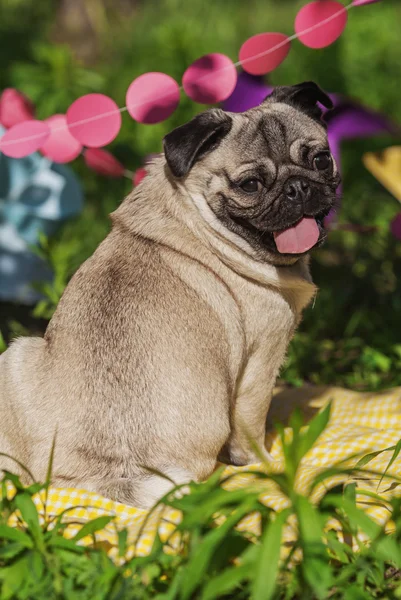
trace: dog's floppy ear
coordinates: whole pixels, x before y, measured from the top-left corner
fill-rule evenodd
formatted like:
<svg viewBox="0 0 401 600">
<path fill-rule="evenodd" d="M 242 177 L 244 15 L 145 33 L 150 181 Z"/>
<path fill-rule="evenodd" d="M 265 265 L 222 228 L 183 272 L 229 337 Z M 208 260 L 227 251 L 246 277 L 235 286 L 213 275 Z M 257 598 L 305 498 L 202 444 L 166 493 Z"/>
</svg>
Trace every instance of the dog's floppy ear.
<svg viewBox="0 0 401 600">
<path fill-rule="evenodd" d="M 277 87 L 266 99 L 267 102 L 283 102 L 301 110 L 313 118 L 320 121 L 322 113 L 321 109 L 317 105 L 318 102 L 329 109 L 333 108 L 333 104 L 329 96 L 314 82 L 306 82 L 291 86 L 285 86 Z"/>
<path fill-rule="evenodd" d="M 221 141 L 229 132 L 232 126 L 232 120 L 230 116 L 220 109 L 210 109 L 198 115 L 189 122 L 175 129 L 164 137 L 163 141 L 164 151 L 167 163 L 173 175 L 178 178 L 185 176 L 190 170 L 196 161 L 217 147 Z"/>
</svg>

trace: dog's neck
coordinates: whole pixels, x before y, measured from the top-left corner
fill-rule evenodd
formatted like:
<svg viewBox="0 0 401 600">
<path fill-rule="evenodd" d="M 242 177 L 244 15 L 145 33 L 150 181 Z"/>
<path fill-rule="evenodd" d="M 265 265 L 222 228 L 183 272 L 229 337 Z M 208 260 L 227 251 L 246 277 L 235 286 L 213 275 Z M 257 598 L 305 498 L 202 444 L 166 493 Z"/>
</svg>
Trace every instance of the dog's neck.
<svg viewBox="0 0 401 600">
<path fill-rule="evenodd" d="M 297 312 L 301 312 L 316 293 L 317 289 L 311 278 L 309 268 L 309 256 L 302 257 L 291 265 L 281 266 L 259 261 L 252 257 L 242 245 L 238 245 L 224 230 L 224 236 L 210 221 L 214 215 L 206 214 L 200 199 L 189 195 L 183 187 L 175 185 L 166 179 L 164 159 L 158 159 L 151 167 L 149 175 L 142 181 L 140 186 L 130 195 L 112 215 L 113 226 L 127 228 L 130 232 L 153 240 L 198 260 L 202 260 L 202 254 L 208 253 L 208 261 L 217 259 L 237 274 L 262 285 L 274 288 L 285 296 Z"/>
</svg>

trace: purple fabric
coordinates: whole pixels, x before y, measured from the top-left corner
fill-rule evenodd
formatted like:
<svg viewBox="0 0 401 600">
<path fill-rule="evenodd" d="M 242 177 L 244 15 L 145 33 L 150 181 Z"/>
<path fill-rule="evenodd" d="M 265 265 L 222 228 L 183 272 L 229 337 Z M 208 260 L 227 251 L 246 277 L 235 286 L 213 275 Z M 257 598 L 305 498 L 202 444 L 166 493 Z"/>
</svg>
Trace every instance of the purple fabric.
<svg viewBox="0 0 401 600">
<path fill-rule="evenodd" d="M 327 115 L 326 119 L 329 133 L 336 136 L 339 140 L 369 137 L 386 132 L 395 134 L 398 128 L 388 119 L 379 113 L 368 109 L 357 103 L 351 102 L 344 99 L 336 108 Z"/>
<path fill-rule="evenodd" d="M 332 153 L 336 161 L 339 171 L 341 172 L 341 142 L 348 139 L 365 138 L 385 133 L 397 134 L 397 126 L 381 114 L 366 108 L 357 103 L 338 96 L 336 100 L 336 106 L 326 117 L 329 145 Z M 335 220 L 336 215 L 333 210 L 328 216 L 326 220 L 326 225 L 332 224 Z M 340 185 L 337 193 L 341 198 L 342 192 L 342 185 Z"/>
<path fill-rule="evenodd" d="M 264 80 L 263 76 L 254 76 L 242 71 L 238 76 L 237 84 L 231 96 L 222 103 L 222 108 L 229 112 L 243 112 L 257 106 L 274 90 L 273 86 L 267 84 Z M 339 106 L 342 102 L 341 96 L 337 94 L 328 94 L 333 102 L 335 108 Z M 323 113 L 327 112 L 326 108 L 322 106 Z"/>
<path fill-rule="evenodd" d="M 273 87 L 266 84 L 262 76 L 253 76 L 245 72 L 241 72 L 238 77 L 236 86 L 233 92 L 229 98 L 223 102 L 222 107 L 225 111 L 232 112 L 243 112 L 259 105 L 273 89 Z"/>
<path fill-rule="evenodd" d="M 401 213 L 400 213 L 392 220 L 391 225 L 391 231 L 394 237 L 398 239 L 399 240 L 401 240 Z"/>
</svg>

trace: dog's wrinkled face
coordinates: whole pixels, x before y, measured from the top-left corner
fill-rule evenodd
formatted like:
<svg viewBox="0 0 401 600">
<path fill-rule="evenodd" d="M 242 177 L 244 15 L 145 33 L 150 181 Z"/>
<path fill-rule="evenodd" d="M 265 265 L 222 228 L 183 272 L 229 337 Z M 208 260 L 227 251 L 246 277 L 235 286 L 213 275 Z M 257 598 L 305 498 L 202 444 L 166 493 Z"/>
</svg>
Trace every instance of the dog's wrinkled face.
<svg viewBox="0 0 401 600">
<path fill-rule="evenodd" d="M 317 101 L 331 107 L 330 99 L 312 82 L 286 88 L 279 88 L 258 107 L 241 114 L 226 113 L 218 109 L 212 109 L 199 115 L 189 123 L 173 131 L 164 139 L 165 153 L 170 171 L 182 184 L 206 219 L 219 232 L 242 247 L 250 248 L 257 259 L 283 264 L 290 263 L 321 243 L 325 237 L 323 222 L 336 200 L 336 190 L 340 181 L 338 171 L 329 149 L 326 132 Z"/>
</svg>

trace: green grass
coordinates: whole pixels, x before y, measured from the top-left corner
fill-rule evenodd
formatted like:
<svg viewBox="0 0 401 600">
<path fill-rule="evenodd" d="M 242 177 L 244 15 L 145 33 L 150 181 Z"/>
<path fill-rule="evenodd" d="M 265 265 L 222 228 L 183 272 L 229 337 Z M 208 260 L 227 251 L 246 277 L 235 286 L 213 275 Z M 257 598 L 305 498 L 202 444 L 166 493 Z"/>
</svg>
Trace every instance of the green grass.
<svg viewBox="0 0 401 600">
<path fill-rule="evenodd" d="M 293 433 L 292 442 L 285 439 L 283 427 L 277 427 L 284 448 L 285 468 L 281 474 L 251 473 L 255 481 L 247 487 L 231 491 L 224 488 L 220 472 L 216 472 L 206 483 L 190 485 L 189 493 L 179 498 L 173 491 L 162 500 L 164 504 L 182 512 L 182 520 L 165 544 L 156 536 L 151 552 L 147 557 L 134 557 L 118 567 L 108 556 L 95 536 L 112 518 L 105 516 L 89 521 L 71 540 L 65 537 L 65 514 L 51 519 L 42 512 L 42 521 L 31 496 L 49 486 L 51 460 L 47 481 L 43 484 L 22 485 L 18 477 L 6 472 L 2 482 L 2 499 L 0 503 L 0 600 L 82 599 L 99 600 L 129 600 L 134 599 L 181 600 L 250 599 L 254 600 L 293 599 L 336 599 L 355 600 L 375 598 L 401 598 L 401 580 L 397 577 L 401 564 L 401 499 L 386 500 L 371 492 L 368 499 L 387 508 L 389 517 L 394 522 L 394 532 L 390 535 L 360 509 L 357 502 L 364 495 L 351 477 L 369 476 L 369 462 L 377 453 L 362 458 L 353 470 L 340 465 L 321 472 L 311 483 L 307 495 L 295 492 L 295 482 L 301 461 L 326 426 L 329 418 L 330 404 L 312 420 L 308 428 L 301 428 L 302 419 L 296 412 L 290 423 Z M 259 501 L 260 492 L 267 483 L 276 485 L 288 497 L 288 507 L 279 513 L 275 513 Z M 259 535 L 246 533 L 236 527 L 245 517 L 256 512 L 260 514 L 261 530 Z M 296 538 L 283 553 L 282 537 L 285 524 L 292 519 L 296 522 Z M 119 556 L 125 557 L 127 549 L 127 537 L 124 531 L 119 532 Z M 333 475 L 340 475 L 347 484 L 330 487 L 328 482 Z M 12 483 L 16 491 L 12 499 L 6 499 L 6 482 Z M 391 462 L 397 457 L 401 447 L 401 443 L 389 449 Z M 95 543 L 84 547 L 79 540 L 90 534 Z M 327 526 L 331 518 L 338 520 L 339 532 Z M 18 527 L 9 527 L 8 520 L 17 514 Z M 366 541 L 360 542 L 361 532 Z"/>
</svg>

